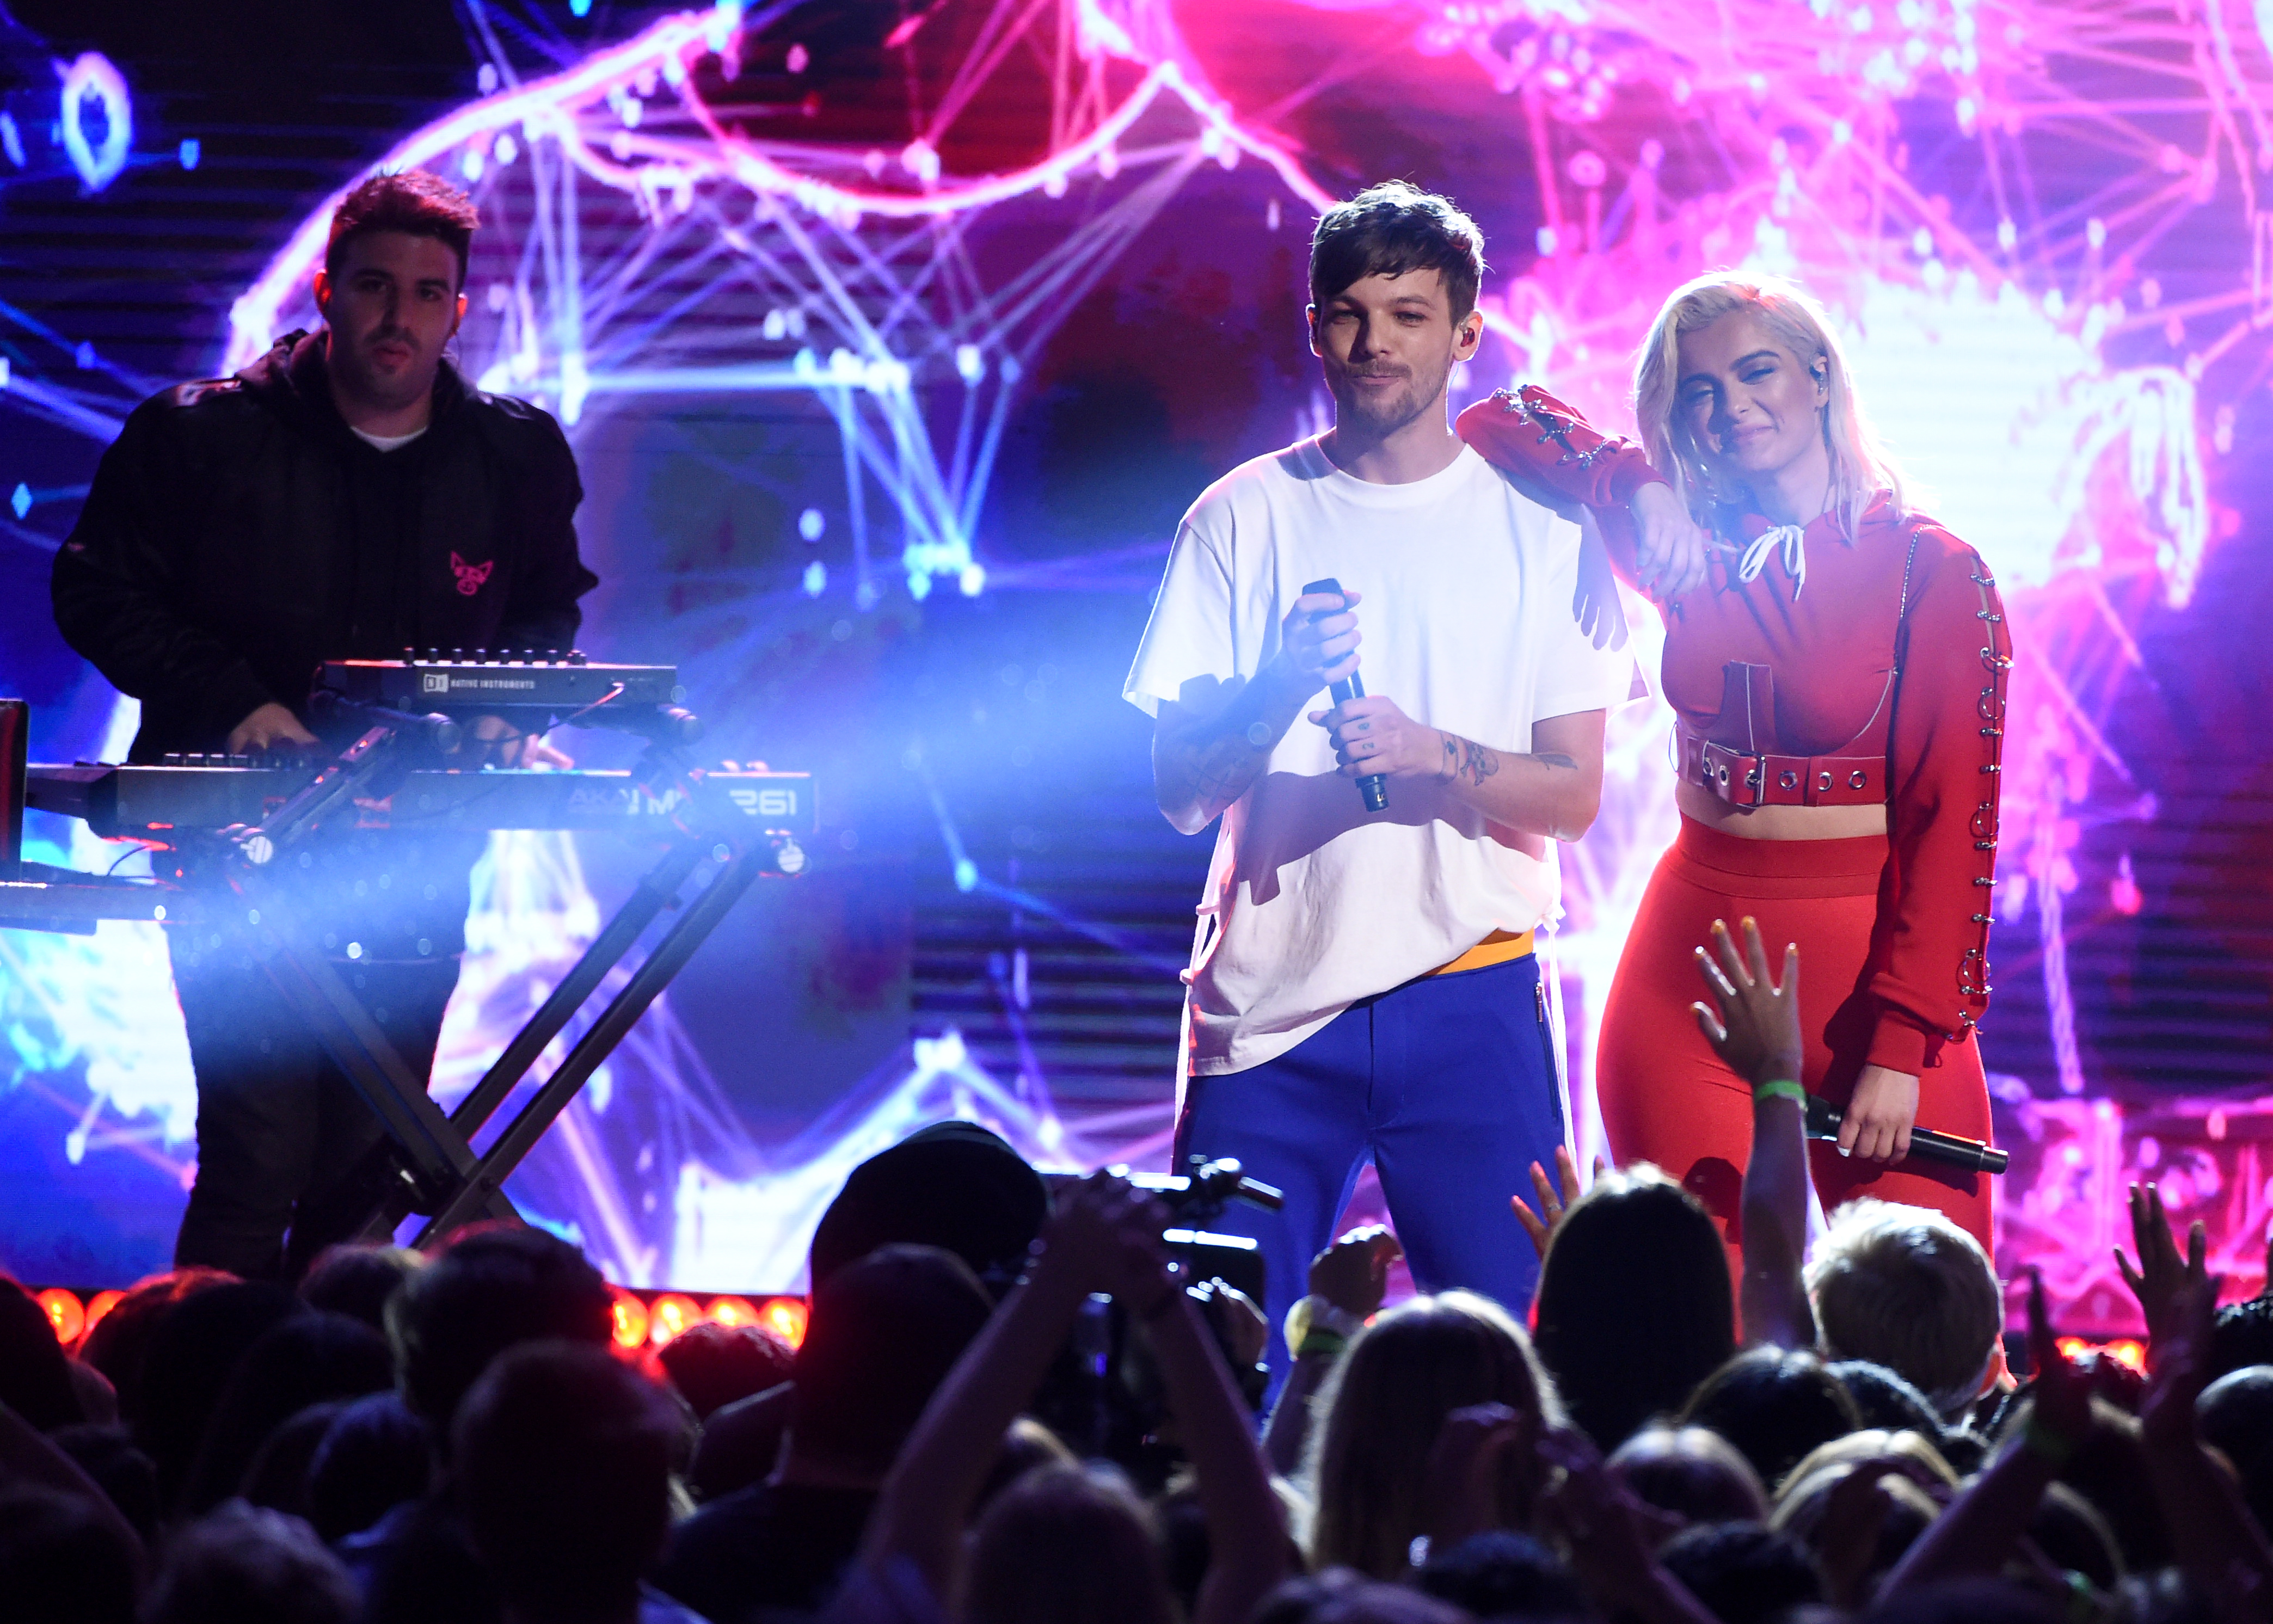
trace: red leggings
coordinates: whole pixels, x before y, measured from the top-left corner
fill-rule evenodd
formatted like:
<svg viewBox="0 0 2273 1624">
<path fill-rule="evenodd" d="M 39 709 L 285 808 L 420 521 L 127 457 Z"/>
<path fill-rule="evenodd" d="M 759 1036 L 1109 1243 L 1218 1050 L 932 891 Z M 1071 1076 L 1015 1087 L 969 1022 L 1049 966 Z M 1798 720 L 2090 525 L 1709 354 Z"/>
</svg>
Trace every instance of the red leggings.
<svg viewBox="0 0 2273 1624">
<path fill-rule="evenodd" d="M 1805 1088 L 1844 1105 L 1864 1063 L 1877 1017 L 1864 969 L 1887 846 L 1885 837 L 1777 842 L 1728 835 L 1684 817 L 1677 840 L 1657 864 L 1622 954 L 1602 1022 L 1596 1071 L 1602 1115 L 1617 1162 L 1650 1161 L 1680 1181 L 1712 1211 L 1732 1250 L 1738 1246 L 1739 1186 L 1751 1141 L 1751 1094 L 1707 1045 L 1689 1007 L 1706 994 L 1693 956 L 1717 917 L 1738 932 L 1743 917 L 1757 918 L 1774 969 L 1788 941 L 1800 946 Z M 1992 1177 L 1912 1159 L 1891 1167 L 1842 1158 L 1834 1146 L 1810 1144 L 1812 1177 L 1826 1213 L 1857 1195 L 1939 1209 L 1992 1250 Z M 1985 1077 L 1972 1038 L 1946 1046 L 1921 1078 L 1917 1125 L 1986 1141 L 1992 1134 Z"/>
</svg>

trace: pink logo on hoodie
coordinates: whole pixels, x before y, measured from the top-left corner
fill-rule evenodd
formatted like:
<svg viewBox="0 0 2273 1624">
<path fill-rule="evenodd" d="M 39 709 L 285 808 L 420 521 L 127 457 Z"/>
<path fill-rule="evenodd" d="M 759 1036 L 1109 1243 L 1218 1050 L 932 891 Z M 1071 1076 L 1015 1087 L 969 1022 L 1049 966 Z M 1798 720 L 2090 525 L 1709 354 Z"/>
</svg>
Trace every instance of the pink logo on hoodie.
<svg viewBox="0 0 2273 1624">
<path fill-rule="evenodd" d="M 456 588 L 461 595 L 474 596 L 490 577 L 494 566 L 494 560 L 469 565 L 454 550 L 451 555 L 450 562 L 456 581 Z"/>
</svg>

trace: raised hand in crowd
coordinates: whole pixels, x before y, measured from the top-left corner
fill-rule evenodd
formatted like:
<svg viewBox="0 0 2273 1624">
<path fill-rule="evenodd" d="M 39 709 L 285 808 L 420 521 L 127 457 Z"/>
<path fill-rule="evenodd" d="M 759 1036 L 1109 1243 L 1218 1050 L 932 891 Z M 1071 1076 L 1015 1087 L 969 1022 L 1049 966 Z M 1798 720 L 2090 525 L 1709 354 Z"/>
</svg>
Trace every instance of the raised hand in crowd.
<svg viewBox="0 0 2273 1624">
<path fill-rule="evenodd" d="M 2113 1249 L 2114 1261 L 2141 1307 L 2151 1338 L 2160 1344 L 2181 1297 L 2200 1287 L 2207 1279 L 2205 1225 L 2199 1218 L 2190 1227 L 2186 1254 L 2180 1257 L 2157 1186 L 2150 1182 L 2142 1186 L 2135 1182 L 2128 1186 L 2127 1202 L 2134 1244 L 2141 1261 L 2135 1268 L 2119 1246 Z"/>
<path fill-rule="evenodd" d="M 1389 1268 L 1404 1255 L 1401 1246 L 1389 1228 L 1376 1224 L 1351 1230 L 1313 1257 L 1308 1277 L 1309 1295 L 1297 1306 L 1287 1343 L 1294 1364 L 1269 1419 L 1264 1434 L 1264 1452 L 1273 1471 L 1291 1476 L 1299 1465 L 1308 1439 L 1312 1401 L 1351 1337 L 1380 1309 L 1386 1295 Z"/>
<path fill-rule="evenodd" d="M 1519 1194 L 1510 1195 L 1511 1205 L 1541 1260 L 1544 1260 L 1551 1236 L 1569 1206 L 1578 1200 L 1582 1192 L 1573 1159 L 1567 1145 L 1557 1145 L 1555 1153 L 1560 1192 L 1539 1163 L 1532 1163 L 1529 1171 L 1541 1207 L 1535 1214 Z M 1607 1162 L 1598 1155 L 1594 1161 L 1593 1176 L 1599 1179 L 1608 1169 Z"/>
<path fill-rule="evenodd" d="M 1718 1624 L 1711 1613 L 1659 1561 L 1657 1553 L 1668 1531 L 1663 1515 L 1643 1505 L 1608 1466 L 1593 1442 L 1575 1428 L 1552 1427 L 1542 1430 L 1535 1447 L 1542 1464 L 1559 1474 L 1543 1486 L 1537 1503 L 1540 1527 L 1566 1546 L 1572 1568 L 1599 1605 L 1609 1612 L 1651 1624 Z"/>
<path fill-rule="evenodd" d="M 1210 1329 L 1168 1262 L 1161 1235 L 1170 1218 L 1165 1208 L 1123 1179 L 1099 1172 L 1061 1196 L 1026 1280 L 1015 1288 L 937 1392 L 885 1483 L 862 1546 L 860 1566 L 885 1586 L 897 1586 L 911 1566 L 935 1601 L 957 1593 L 967 1515 L 1012 1421 L 1028 1403 L 1084 1303 L 1091 1292 L 1111 1293 L 1149 1331 L 1173 1414 L 1195 1471 L 1212 1557 L 1194 1614 L 1194 1624 L 1240 1624 L 1285 1570 L 1287 1541 L 1279 1507 L 1252 1438 L 1249 1418 Z"/>
<path fill-rule="evenodd" d="M 1753 1090 L 1753 1138 L 1742 1189 L 1743 1276 L 1740 1284 L 1740 1306 L 1748 1343 L 1812 1348 L 1816 1329 L 1803 1277 L 1809 1183 L 1804 1134 L 1804 1050 L 1799 1017 L 1799 957 L 1796 943 L 1786 947 L 1781 977 L 1772 977 L 1757 921 L 1744 918 L 1745 949 L 1740 953 L 1723 920 L 1713 924 L 1714 951 L 1696 949 L 1698 967 L 1718 1011 L 1697 1002 L 1692 1009 L 1707 1043 Z"/>
<path fill-rule="evenodd" d="M 2197 1403 L 2205 1386 L 2219 1281 L 2212 1276 L 2191 1274 L 2165 1298 L 2152 1350 L 2153 1369 L 2141 1408 L 2142 1440 L 2149 1474 L 2182 1569 L 2215 1607 L 2222 1624 L 2263 1620 L 2273 1608 L 2273 1543 L 2246 1507 L 2229 1471 L 2221 1469 L 2202 1448 L 2197 1421 Z"/>
</svg>

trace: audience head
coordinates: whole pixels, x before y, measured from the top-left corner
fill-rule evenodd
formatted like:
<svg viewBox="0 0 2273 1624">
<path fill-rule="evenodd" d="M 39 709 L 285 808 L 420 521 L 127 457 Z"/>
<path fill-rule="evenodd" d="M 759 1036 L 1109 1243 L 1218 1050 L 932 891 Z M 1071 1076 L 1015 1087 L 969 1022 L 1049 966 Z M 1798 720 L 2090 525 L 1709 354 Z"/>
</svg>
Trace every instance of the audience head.
<svg viewBox="0 0 2273 1624">
<path fill-rule="evenodd" d="M 299 1295 L 313 1308 L 349 1315 L 382 1332 L 386 1330 L 385 1308 L 391 1297 L 425 1264 L 422 1254 L 405 1247 L 346 1242 L 326 1249 L 319 1254 L 298 1285 Z"/>
<path fill-rule="evenodd" d="M 931 1246 L 893 1244 L 829 1273 L 814 1292 L 806 1338 L 798 1351 L 789 1454 L 795 1459 L 881 1481 L 933 1394 L 993 1312 L 990 1297 L 961 1256 Z"/>
<path fill-rule="evenodd" d="M 469 1536 L 509 1607 L 525 1617 L 600 1616 L 636 1606 L 640 1577 L 659 1556 L 669 1528 L 671 1456 L 680 1427 L 678 1408 L 655 1383 L 604 1348 L 559 1340 L 517 1344 L 498 1357 L 461 1402 L 454 1422 L 452 1456 L 458 1502 Z"/>
<path fill-rule="evenodd" d="M 349 1400 L 332 1399 L 308 1405 L 294 1413 L 270 1433 L 243 1472 L 236 1494 L 249 1503 L 305 1520 L 310 1520 L 309 1467 L 330 1426 L 347 1407 Z"/>
<path fill-rule="evenodd" d="M 1283 1582 L 1261 1605 L 1249 1624 L 1469 1624 L 1469 1615 L 1455 1605 L 1402 1585 L 1371 1579 L 1346 1568 L 1337 1568 Z"/>
<path fill-rule="evenodd" d="M 1827 1524 L 1834 1493 L 1859 1471 L 1869 1473 L 1876 1483 L 1883 1505 L 1871 1555 L 1863 1573 L 1871 1584 L 1891 1569 L 1938 1515 L 1940 1507 L 1918 1480 L 1924 1476 L 1939 1485 L 1941 1479 L 1916 1467 L 1890 1469 L 1879 1456 L 1900 1453 L 1881 1448 L 1866 1451 L 1864 1458 L 1832 1458 L 1818 1466 L 1820 1449 L 1796 1469 L 1778 1500 L 1769 1527 L 1800 1542 L 1810 1553 L 1820 1553 L 1830 1533 Z"/>
<path fill-rule="evenodd" d="M 1750 1350 L 1728 1361 L 1700 1385 L 1681 1413 L 1680 1422 L 1707 1426 L 1726 1439 L 1744 1455 L 1772 1493 L 1797 1463 L 1816 1447 L 1856 1430 L 1861 1421 L 1849 1392 L 1814 1354 L 1762 1346 Z"/>
<path fill-rule="evenodd" d="M 2273 1366 L 2253 1366 L 2234 1371 L 2215 1381 L 2200 1396 L 2195 1405 L 2202 1440 L 2220 1450 L 2245 1480 L 2259 1460 L 2273 1455 Z"/>
<path fill-rule="evenodd" d="M 143 1605 L 143 1624 L 354 1624 L 360 1603 L 349 1575 L 304 1522 L 273 1511 L 233 1502 L 181 1529 L 169 1542 L 163 1563 Z"/>
<path fill-rule="evenodd" d="M 49 1440 L 104 1493 L 146 1543 L 155 1538 L 161 1519 L 155 1466 L 122 1426 L 88 1424 L 56 1429 Z"/>
<path fill-rule="evenodd" d="M 68 1358 L 43 1308 L 31 1293 L 13 1280 L 0 1275 L 0 1400 L 30 1426 L 42 1432 L 94 1418 L 85 1413 L 71 1380 Z"/>
<path fill-rule="evenodd" d="M 308 1519 L 328 1544 L 368 1529 L 394 1507 L 426 1493 L 432 1472 L 431 1444 L 424 1426 L 395 1393 L 366 1395 L 343 1406 L 325 1431 L 307 1464 Z"/>
<path fill-rule="evenodd" d="M 1787 1474 L 1787 1488 L 1827 1468 L 1844 1469 L 1874 1460 L 1887 1463 L 1914 1484 L 1931 1492 L 1955 1489 L 1962 1478 L 1939 1450 L 1933 1435 L 1914 1430 L 1894 1431 L 1866 1426 L 1840 1436 L 1813 1449 Z"/>
<path fill-rule="evenodd" d="M 997 1298 L 1015 1283 L 1051 1209 L 1048 1190 L 1040 1175 L 1000 1136 L 971 1122 L 949 1121 L 932 1125 L 857 1166 L 819 1222 L 811 1246 L 809 1275 L 814 1292 L 836 1271 L 887 1245 L 903 1244 L 938 1247 L 958 1255 Z"/>
<path fill-rule="evenodd" d="M 70 1620 L 75 1624 L 134 1624 L 136 1553 L 117 1529 L 79 1501 L 41 1487 L 0 1488 L 0 1598 L 5 1598 L 8 1615 L 25 1620 Z"/>
<path fill-rule="evenodd" d="M 656 1356 L 665 1373 L 698 1418 L 704 1420 L 723 1406 L 770 1389 L 791 1379 L 796 1352 L 784 1338 L 756 1325 L 728 1326 L 705 1321 L 687 1328 L 665 1344 Z"/>
<path fill-rule="evenodd" d="M 199 1291 L 233 1281 L 236 1276 L 214 1269 L 190 1267 L 139 1281 L 86 1333 L 78 1354 L 81 1359 L 105 1376 L 115 1390 L 120 1418 L 131 1426 L 139 1425 L 141 1415 L 141 1376 L 151 1342 L 158 1327 L 179 1301 Z"/>
<path fill-rule="evenodd" d="M 1542 1266 L 1534 1323 L 1538 1350 L 1575 1422 L 1607 1452 L 1652 1418 L 1674 1410 L 1735 1351 L 1734 1315 L 1724 1246 L 1712 1220 L 1693 1195 L 1647 1164 L 1601 1174 L 1556 1226 Z M 1619 1290 L 1603 1290 L 1605 1281 L 1618 1281 Z"/>
<path fill-rule="evenodd" d="M 174 1303 L 151 1333 L 141 1373 L 141 1412 L 136 1431 L 157 1468 L 162 1504 L 169 1508 L 180 1501 L 208 1426 L 240 1360 L 267 1331 L 284 1320 L 311 1313 L 287 1287 L 271 1283 L 232 1282 L 196 1291 Z"/>
<path fill-rule="evenodd" d="M 1969 1578 L 1919 1585 L 1879 1601 L 1862 1615 L 1864 1624 L 2070 1624 L 2070 1598 L 2048 1596 L 2043 1590 L 2002 1579 Z"/>
<path fill-rule="evenodd" d="M 387 1344 L 379 1333 L 361 1321 L 336 1313 L 312 1311 L 282 1320 L 263 1333 L 240 1359 L 214 1411 L 184 1494 L 183 1509 L 194 1515 L 241 1492 L 248 1467 L 279 1426 L 310 1405 L 387 1389 L 394 1374 Z"/>
<path fill-rule="evenodd" d="M 607 1283 L 575 1246 L 541 1230 L 499 1224 L 462 1231 L 433 1261 L 409 1279 L 386 1311 L 400 1386 L 408 1403 L 425 1421 L 438 1447 L 448 1440 L 457 1405 L 493 1358 L 523 1342 L 560 1339 L 605 1348 L 612 1340 L 613 1304 Z"/>
<path fill-rule="evenodd" d="M 1414 1578 L 1420 1591 L 1455 1605 L 1476 1619 L 1518 1618 L 1527 1620 L 1586 1620 L 1593 1612 L 1584 1588 L 1553 1552 L 1530 1536 L 1508 1530 L 1492 1530 L 1474 1535 L 1445 1551 L 1432 1551 Z"/>
<path fill-rule="evenodd" d="M 1846 1203 L 1832 1214 L 1827 1231 L 1814 1246 L 1805 1274 L 1827 1356 L 1837 1360 L 1865 1360 L 1886 1366 L 1915 1386 L 1945 1419 L 1960 1415 L 1984 1389 L 1997 1367 L 2004 1316 L 2003 1291 L 1985 1251 L 1971 1235 L 1937 1210 L 1864 1199 Z"/>
<path fill-rule="evenodd" d="M 1821 1581 L 1809 1552 L 1794 1538 L 1754 1523 L 1737 1522 L 1699 1525 L 1681 1531 L 1659 1550 L 1660 1560 L 1722 1624 L 1767 1624 L 1789 1610 L 1825 1600 Z"/>
<path fill-rule="evenodd" d="M 2216 1311 L 2208 1373 L 2213 1381 L 2237 1370 L 2254 1366 L 2273 1366 L 2273 1296 L 2262 1295 L 2254 1298 L 2224 1305 Z"/>
<path fill-rule="evenodd" d="M 1924 1394 L 1909 1381 L 1887 1367 L 1865 1359 L 1844 1359 L 1833 1362 L 1827 1367 L 1849 1391 L 1865 1427 L 1896 1432 L 1909 1430 L 1935 1440 L 1943 1430 L 1943 1418 Z"/>
<path fill-rule="evenodd" d="M 1312 1434 L 1309 1472 L 1317 1509 L 1311 1553 L 1317 1565 L 1345 1565 L 1379 1578 L 1393 1578 L 1404 1571 L 1410 1543 L 1423 1529 L 1429 1460 L 1448 1415 L 1463 1407 L 1494 1403 L 1508 1405 L 1534 1427 L 1564 1420 L 1556 1389 L 1521 1328 L 1497 1305 L 1466 1291 L 1413 1298 L 1379 1315 L 1352 1341 L 1313 1407 L 1324 1418 Z M 1501 1510 L 1512 1521 L 1527 1515 L 1520 1467 L 1512 1459 Z"/>
<path fill-rule="evenodd" d="M 1022 1624 L 1042 1619 L 1056 1624 L 1169 1624 L 1176 1616 L 1153 1517 L 1118 1471 L 1051 1463 L 1030 1471 L 997 1494 L 977 1521 L 961 1617 L 971 1624 Z"/>
<path fill-rule="evenodd" d="M 1769 1514 L 1768 1496 L 1757 1473 L 1744 1456 L 1720 1435 L 1702 1426 L 1675 1427 L 1656 1425 L 1634 1433 L 1609 1456 L 1609 1463 L 1640 1501 L 1677 1515 L 1689 1523 L 1764 1522 Z"/>
<path fill-rule="evenodd" d="M 2027 1533 L 2037 1551 L 2056 1568 L 2083 1575 L 2103 1595 L 2112 1591 L 2126 1574 L 2119 1545 L 2106 1520 L 2084 1498 L 2064 1483 L 2050 1484 Z"/>
</svg>

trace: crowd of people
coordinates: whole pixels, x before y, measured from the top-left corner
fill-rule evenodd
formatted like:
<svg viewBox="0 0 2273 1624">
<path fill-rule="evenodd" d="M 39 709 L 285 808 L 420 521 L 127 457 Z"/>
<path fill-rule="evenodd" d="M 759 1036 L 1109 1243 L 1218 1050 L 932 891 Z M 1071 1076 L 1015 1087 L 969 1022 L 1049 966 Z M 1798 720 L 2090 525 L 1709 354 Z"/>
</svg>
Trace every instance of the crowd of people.
<svg viewBox="0 0 2273 1624">
<path fill-rule="evenodd" d="M 1940 1213 L 1864 1201 L 1805 1247 L 1806 1168 L 1797 1101 L 1763 1087 L 1744 1186 L 1741 1276 L 1731 1282 L 1720 1231 L 1695 1198 L 1650 1166 L 1541 1176 L 1521 1211 L 1542 1260 L 1534 1306 L 1453 1291 L 1384 1306 L 1395 1239 L 1377 1229 L 1346 1235 L 1311 1265 L 1309 1316 L 1268 1416 L 1257 1412 L 1264 1329 L 1250 1298 L 1178 1264 L 1157 1197 L 1106 1172 L 1055 1188 L 983 1128 L 943 1123 L 879 1156 L 851 1179 L 814 1238 L 809 1333 L 796 1350 L 756 1326 L 698 1325 L 645 1358 L 615 1348 L 612 1290 L 575 1246 L 536 1228 L 478 1227 L 428 1258 L 389 1247 L 334 1247 L 294 1288 L 187 1269 L 142 1283 L 67 1350 L 22 1288 L 0 1289 L 0 1601 L 8 1617 L 94 1624 L 667 1624 L 821 1618 L 856 1624 L 1324 1624 L 1508 1620 L 1695 1624 L 1808 1620 L 2265 1620 L 2273 1611 L 2273 1299 L 2218 1305 L 2198 1226 L 2182 1250 L 2151 1187 L 2134 1193 L 2132 1283 L 2152 1335 L 2147 1373 L 2062 1352 L 2036 1284 L 2022 1359 L 2007 1358 L 2001 1282 L 1978 1242 Z M 1757 932 L 1716 932 L 1706 1037 L 1742 1075 L 1787 1077 L 1797 1032 L 1795 965 L 1773 976 Z"/>
</svg>

